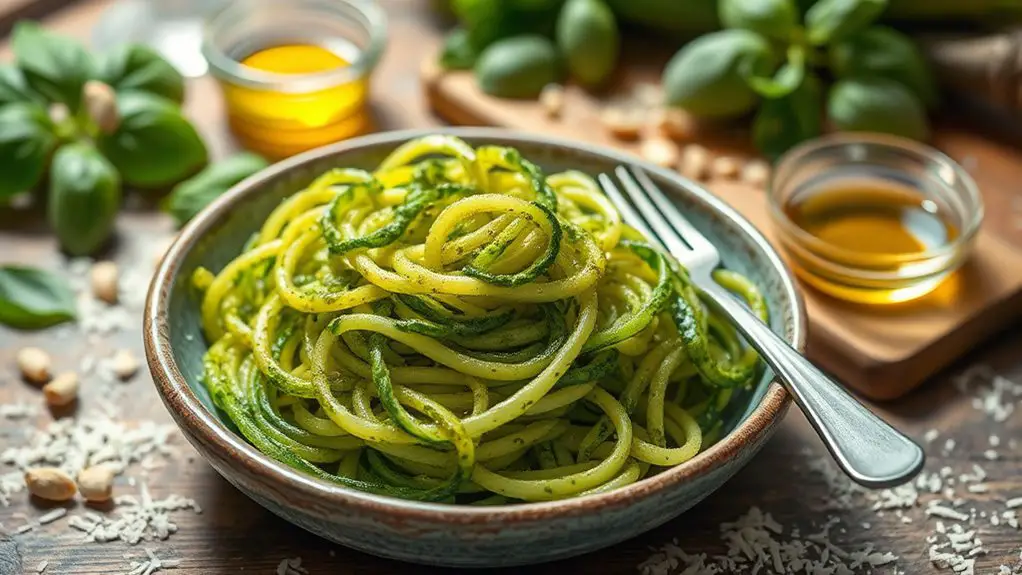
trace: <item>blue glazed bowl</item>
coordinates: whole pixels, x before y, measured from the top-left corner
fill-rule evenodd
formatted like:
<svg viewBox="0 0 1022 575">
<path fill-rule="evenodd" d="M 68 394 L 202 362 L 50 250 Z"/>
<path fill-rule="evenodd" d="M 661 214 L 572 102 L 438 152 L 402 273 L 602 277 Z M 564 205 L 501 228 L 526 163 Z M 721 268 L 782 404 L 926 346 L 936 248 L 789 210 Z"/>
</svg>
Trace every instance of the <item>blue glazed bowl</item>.
<svg viewBox="0 0 1022 575">
<path fill-rule="evenodd" d="M 236 255 L 276 204 L 326 170 L 341 166 L 372 168 L 394 147 L 427 131 L 401 131 L 368 136 L 317 149 L 276 164 L 239 184 L 203 211 L 183 229 L 161 263 L 149 291 L 144 320 L 144 337 L 149 366 L 161 397 L 186 437 L 224 478 L 273 513 L 320 536 L 372 554 L 419 563 L 469 567 L 506 566 L 542 562 L 581 554 L 626 540 L 676 517 L 717 489 L 746 464 L 772 434 L 792 401 L 768 371 L 730 415 L 727 435 L 685 464 L 612 492 L 559 501 L 478 508 L 407 501 L 355 491 L 309 477 L 266 456 L 247 443 L 215 408 L 200 380 L 205 343 L 200 327 L 198 301 L 189 285 L 192 272 L 200 265 L 217 271 Z M 475 146 L 486 144 L 511 145 L 549 172 L 573 168 L 597 175 L 629 162 L 640 166 L 673 197 L 695 225 L 719 247 L 725 265 L 751 277 L 764 291 L 770 307 L 773 329 L 800 350 L 805 341 L 805 312 L 793 279 L 778 255 L 748 221 L 703 188 L 675 174 L 610 149 L 498 129 L 448 128 L 429 131 L 457 135 Z"/>
</svg>

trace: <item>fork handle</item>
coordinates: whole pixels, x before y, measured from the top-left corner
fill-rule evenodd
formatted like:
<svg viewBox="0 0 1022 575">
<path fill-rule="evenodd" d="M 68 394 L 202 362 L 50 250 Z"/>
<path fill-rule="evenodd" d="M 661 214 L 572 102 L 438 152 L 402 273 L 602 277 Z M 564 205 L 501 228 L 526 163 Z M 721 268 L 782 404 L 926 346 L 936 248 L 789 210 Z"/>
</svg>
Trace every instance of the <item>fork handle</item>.
<svg viewBox="0 0 1022 575">
<path fill-rule="evenodd" d="M 925 461 L 923 450 L 917 444 L 876 415 L 856 400 L 838 383 L 825 374 L 790 346 L 729 292 L 711 279 L 699 286 L 731 321 L 766 361 L 802 410 L 842 469 L 857 483 L 872 488 L 890 487 L 906 482 L 919 472 Z"/>
</svg>

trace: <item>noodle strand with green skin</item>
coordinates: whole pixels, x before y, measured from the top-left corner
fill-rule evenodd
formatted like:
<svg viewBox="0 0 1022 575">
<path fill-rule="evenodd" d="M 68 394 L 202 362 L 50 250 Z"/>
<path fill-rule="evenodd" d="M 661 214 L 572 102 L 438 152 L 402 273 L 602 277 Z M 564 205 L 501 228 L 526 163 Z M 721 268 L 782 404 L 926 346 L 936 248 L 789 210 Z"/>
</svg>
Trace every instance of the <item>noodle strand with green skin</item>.
<svg viewBox="0 0 1022 575">
<path fill-rule="evenodd" d="M 590 176 L 576 171 L 547 175 L 513 149 L 492 145 L 475 149 L 457 138 L 435 135 L 403 143 L 373 171 L 333 168 L 278 205 L 239 255 L 215 275 L 200 267 L 192 281 L 203 294 L 200 314 L 210 346 L 204 361 L 204 382 L 217 405 L 250 443 L 274 459 L 321 479 L 368 492 L 416 500 L 481 505 L 547 500 L 607 492 L 690 460 L 722 433 L 727 406 L 759 373 L 758 357 L 702 298 L 682 267 L 627 226 Z M 755 284 L 733 270 L 717 270 L 713 277 L 766 320 L 768 306 Z"/>
</svg>

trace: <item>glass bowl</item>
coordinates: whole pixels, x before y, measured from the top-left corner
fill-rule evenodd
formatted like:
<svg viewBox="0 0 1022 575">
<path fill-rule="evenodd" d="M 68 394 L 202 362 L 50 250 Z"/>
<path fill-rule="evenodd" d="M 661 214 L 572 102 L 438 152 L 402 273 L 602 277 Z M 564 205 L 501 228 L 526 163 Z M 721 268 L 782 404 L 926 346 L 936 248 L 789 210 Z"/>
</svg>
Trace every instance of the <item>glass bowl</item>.
<svg viewBox="0 0 1022 575">
<path fill-rule="evenodd" d="M 368 0 L 237 0 L 211 16 L 204 25 L 202 51 L 223 91 L 231 130 L 243 146 L 273 159 L 278 159 L 369 131 L 372 125 L 367 103 L 369 81 L 386 43 L 386 18 L 379 6 Z M 278 47 L 299 48 L 318 47 L 335 56 L 339 64 L 315 71 L 306 71 L 307 57 L 294 51 L 291 58 L 279 58 L 288 72 L 270 71 L 245 64 L 246 59 L 265 50 Z"/>
<path fill-rule="evenodd" d="M 873 304 L 901 303 L 918 298 L 937 288 L 966 258 L 982 222 L 984 209 L 982 199 L 971 176 L 948 156 L 924 144 L 893 136 L 865 133 L 847 133 L 827 136 L 801 144 L 782 156 L 775 168 L 768 191 L 771 215 L 781 242 L 798 276 L 807 284 L 829 295 L 848 301 Z M 848 183 L 867 189 L 871 187 L 894 189 L 916 196 L 921 206 L 942 216 L 955 230 L 947 242 L 912 253 L 875 254 L 848 249 L 823 240 L 800 227 L 784 209 L 793 199 L 817 189 Z"/>
</svg>

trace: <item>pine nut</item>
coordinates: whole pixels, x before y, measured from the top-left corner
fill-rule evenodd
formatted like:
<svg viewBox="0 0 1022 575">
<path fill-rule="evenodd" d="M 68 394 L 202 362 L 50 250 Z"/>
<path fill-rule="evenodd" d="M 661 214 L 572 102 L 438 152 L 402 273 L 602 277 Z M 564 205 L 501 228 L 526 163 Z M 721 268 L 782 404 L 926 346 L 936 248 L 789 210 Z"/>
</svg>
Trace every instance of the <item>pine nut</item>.
<svg viewBox="0 0 1022 575">
<path fill-rule="evenodd" d="M 74 402 L 77 397 L 79 385 L 79 380 L 77 374 L 73 372 L 66 372 L 60 374 L 50 382 L 43 386 L 43 391 L 47 404 L 56 407 L 64 406 Z"/>
<path fill-rule="evenodd" d="M 87 501 L 99 503 L 110 500 L 112 495 L 114 474 L 111 468 L 102 464 L 87 468 L 80 472 L 78 476 L 78 489 L 82 495 Z"/>
<path fill-rule="evenodd" d="M 759 160 L 754 160 L 746 163 L 742 168 L 740 177 L 742 181 L 760 188 L 765 187 L 770 177 L 770 167 L 766 162 Z"/>
<path fill-rule="evenodd" d="M 688 141 L 693 139 L 698 133 L 698 128 L 695 120 L 689 115 L 681 110 L 673 108 L 666 108 L 658 111 L 655 120 L 655 126 L 658 132 L 665 137 L 678 141 Z"/>
<path fill-rule="evenodd" d="M 621 140 L 634 140 L 638 138 L 643 126 L 641 113 L 633 110 L 628 110 L 616 107 L 611 107 L 603 110 L 601 114 L 600 120 L 603 125 L 611 134 L 614 137 Z"/>
<path fill-rule="evenodd" d="M 639 152 L 640 156 L 654 164 L 663 167 L 672 167 L 678 163 L 680 155 L 679 147 L 672 141 L 661 137 L 655 137 L 643 141 L 640 145 Z"/>
<path fill-rule="evenodd" d="M 115 93 L 112 87 L 98 80 L 90 80 L 83 86 L 82 100 L 87 113 L 102 133 L 111 134 L 116 131 L 120 123 L 120 118 Z"/>
<path fill-rule="evenodd" d="M 560 116 L 564 106 L 565 92 L 564 88 L 557 84 L 547 84 L 542 90 L 539 96 L 539 101 L 547 116 L 551 118 L 555 118 Z"/>
<path fill-rule="evenodd" d="M 127 380 L 134 376 L 139 368 L 139 363 L 132 352 L 127 349 L 121 349 L 114 354 L 112 361 L 112 368 L 115 375 L 122 380 Z"/>
<path fill-rule="evenodd" d="M 31 383 L 42 384 L 50 380 L 51 358 L 46 352 L 39 348 L 35 347 L 28 347 L 18 350 L 16 357 L 16 361 L 23 378 Z"/>
<path fill-rule="evenodd" d="M 53 501 L 67 501 L 74 497 L 76 490 L 75 482 L 62 469 L 51 467 L 41 467 L 26 470 L 24 478 L 27 489 L 34 496 Z"/>
<path fill-rule="evenodd" d="M 703 146 L 693 144 L 684 147 L 678 169 L 681 174 L 693 180 L 701 180 L 705 179 L 711 160 L 710 152 Z"/>
<path fill-rule="evenodd" d="M 724 156 L 713 159 L 710 165 L 710 171 L 712 176 L 716 178 L 727 179 L 732 179 L 738 176 L 741 166 L 736 158 Z"/>
<path fill-rule="evenodd" d="M 91 285 L 94 296 L 98 299 L 112 305 L 116 303 L 118 299 L 118 278 L 119 274 L 117 265 L 114 262 L 106 261 L 95 263 L 91 269 Z"/>
</svg>

